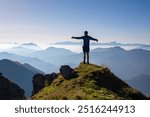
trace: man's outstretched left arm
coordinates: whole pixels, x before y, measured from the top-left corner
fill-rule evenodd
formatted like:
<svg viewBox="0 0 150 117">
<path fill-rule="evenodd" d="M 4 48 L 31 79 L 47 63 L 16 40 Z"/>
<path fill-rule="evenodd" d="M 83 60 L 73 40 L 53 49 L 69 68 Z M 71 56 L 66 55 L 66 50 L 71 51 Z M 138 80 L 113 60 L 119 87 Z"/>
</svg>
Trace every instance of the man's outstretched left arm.
<svg viewBox="0 0 150 117">
<path fill-rule="evenodd" d="M 98 43 L 98 39 L 96 39 L 92 37 L 90 37 L 90 40 L 97 41 Z"/>
</svg>

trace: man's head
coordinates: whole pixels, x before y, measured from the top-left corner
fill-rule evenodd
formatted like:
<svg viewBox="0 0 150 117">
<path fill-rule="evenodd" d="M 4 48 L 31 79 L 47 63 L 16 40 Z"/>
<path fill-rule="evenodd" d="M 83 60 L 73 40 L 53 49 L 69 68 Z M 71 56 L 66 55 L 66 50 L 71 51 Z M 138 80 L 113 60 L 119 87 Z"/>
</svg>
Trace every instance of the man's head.
<svg viewBox="0 0 150 117">
<path fill-rule="evenodd" d="M 88 35 L 88 31 L 84 31 L 84 34 L 85 36 Z"/>
</svg>

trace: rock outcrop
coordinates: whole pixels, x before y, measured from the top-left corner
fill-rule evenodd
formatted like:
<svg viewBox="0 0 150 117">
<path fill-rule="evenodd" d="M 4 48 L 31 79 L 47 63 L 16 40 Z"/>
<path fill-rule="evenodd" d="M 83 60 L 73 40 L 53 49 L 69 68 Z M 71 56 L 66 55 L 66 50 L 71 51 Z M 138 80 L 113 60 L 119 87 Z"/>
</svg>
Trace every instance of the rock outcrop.
<svg viewBox="0 0 150 117">
<path fill-rule="evenodd" d="M 32 95 L 36 94 L 38 92 L 45 86 L 45 82 L 44 75 L 42 74 L 38 74 L 34 75 L 32 82 L 33 84 L 33 88 Z"/>
<path fill-rule="evenodd" d="M 45 77 L 46 86 L 47 84 L 49 86 L 54 80 L 58 75 L 59 74 L 53 73 L 49 74 L 46 74 Z"/>
<path fill-rule="evenodd" d="M 34 75 L 32 82 L 33 86 L 33 88 L 32 95 L 33 95 L 37 93 L 46 86 L 49 86 L 58 75 L 55 73 L 51 73 L 53 74 L 42 75 L 44 74 L 38 74 Z"/>
<path fill-rule="evenodd" d="M 23 89 L 22 89 L 16 84 L 10 81 L 6 78 L 1 75 L 0 76 L 0 100 L 24 100 L 27 98 L 24 96 L 24 92 L 25 93 Z"/>
<path fill-rule="evenodd" d="M 74 77 L 75 76 L 75 72 L 71 67 L 67 65 L 62 65 L 64 66 L 61 66 L 60 71 L 61 75 L 65 78 L 63 79 L 70 79 Z"/>
</svg>

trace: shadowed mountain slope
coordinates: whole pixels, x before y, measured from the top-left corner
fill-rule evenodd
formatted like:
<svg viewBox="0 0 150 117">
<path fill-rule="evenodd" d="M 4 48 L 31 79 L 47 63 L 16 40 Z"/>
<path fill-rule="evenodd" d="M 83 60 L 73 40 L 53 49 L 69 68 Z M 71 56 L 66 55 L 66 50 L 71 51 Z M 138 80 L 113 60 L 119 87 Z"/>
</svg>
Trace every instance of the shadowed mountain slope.
<svg viewBox="0 0 150 117">
<path fill-rule="evenodd" d="M 33 67 L 30 66 L 30 69 L 28 69 L 29 67 L 29 64 L 27 69 L 27 65 L 24 66 L 24 65 L 18 62 L 13 61 L 6 59 L 2 59 L 4 60 L 0 60 L 0 72 L 11 81 L 15 83 L 20 86 L 20 87 L 24 89 L 26 96 L 30 96 L 31 95 L 32 87 L 32 78 L 34 75 L 35 74 L 40 73 L 44 73 L 38 70 Z"/>
<path fill-rule="evenodd" d="M 133 78 L 126 82 L 130 84 L 128 85 L 130 85 L 135 88 L 139 90 L 146 95 L 150 96 L 150 75 L 141 75 L 137 76 Z"/>
<path fill-rule="evenodd" d="M 27 98 L 24 96 L 24 92 L 25 93 L 23 89 L 22 89 L 16 84 L 10 81 L 6 78 L 1 75 L 0 76 L 0 100 L 23 100 Z"/>
</svg>

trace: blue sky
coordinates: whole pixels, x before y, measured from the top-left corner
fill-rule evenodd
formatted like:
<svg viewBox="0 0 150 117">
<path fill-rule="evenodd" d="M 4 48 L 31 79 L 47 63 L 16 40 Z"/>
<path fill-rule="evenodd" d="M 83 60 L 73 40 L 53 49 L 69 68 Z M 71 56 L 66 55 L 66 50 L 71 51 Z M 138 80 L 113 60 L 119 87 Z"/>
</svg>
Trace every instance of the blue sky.
<svg viewBox="0 0 150 117">
<path fill-rule="evenodd" d="M 141 43 L 150 44 L 150 0 L 0 0 L 0 42 L 16 42 L 20 43 L 29 42 L 33 42 L 39 44 L 46 44 L 61 41 L 67 41 L 71 40 L 71 36 L 78 36 L 82 35 L 84 30 L 88 30 L 90 35 L 94 37 L 99 39 L 100 42 L 104 42 L 115 41 L 126 43 Z"/>
</svg>

